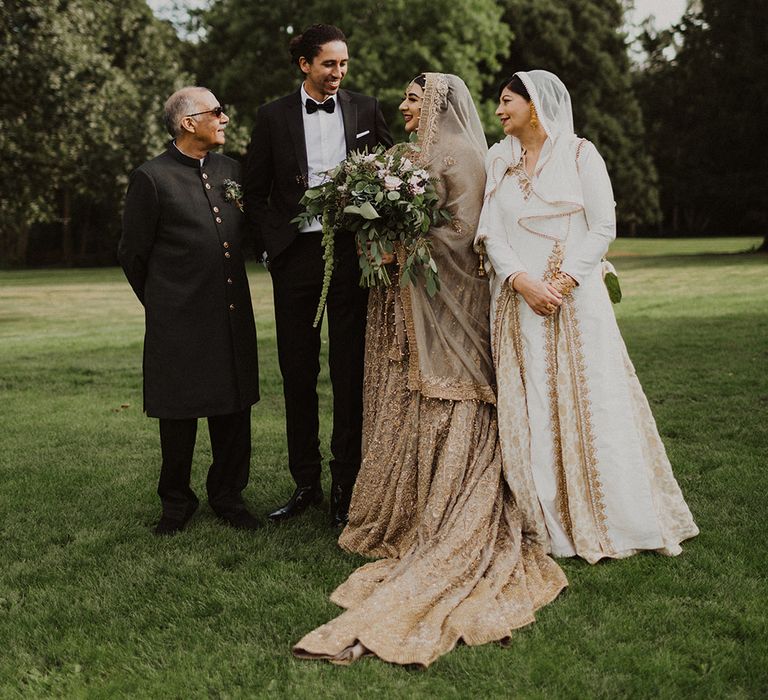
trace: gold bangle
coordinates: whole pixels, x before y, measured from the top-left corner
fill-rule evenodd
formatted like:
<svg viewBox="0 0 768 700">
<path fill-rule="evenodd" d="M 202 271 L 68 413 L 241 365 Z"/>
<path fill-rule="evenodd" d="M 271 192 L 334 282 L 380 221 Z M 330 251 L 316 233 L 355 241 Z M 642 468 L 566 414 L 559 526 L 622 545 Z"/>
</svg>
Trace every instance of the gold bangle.
<svg viewBox="0 0 768 700">
<path fill-rule="evenodd" d="M 558 272 L 555 276 L 553 281 L 556 287 L 564 297 L 570 295 L 576 286 L 576 281 L 564 272 Z"/>
</svg>

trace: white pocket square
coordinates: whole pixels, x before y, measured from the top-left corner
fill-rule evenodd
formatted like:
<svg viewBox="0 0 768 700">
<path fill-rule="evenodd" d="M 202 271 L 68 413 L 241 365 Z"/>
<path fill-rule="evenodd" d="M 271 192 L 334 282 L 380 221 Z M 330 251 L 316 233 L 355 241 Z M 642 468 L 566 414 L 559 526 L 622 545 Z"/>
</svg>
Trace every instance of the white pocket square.
<svg viewBox="0 0 768 700">
<path fill-rule="evenodd" d="M 356 135 L 356 139 L 359 139 L 369 134 L 370 132 L 370 130 L 366 130 L 366 131 L 359 133 Z"/>
</svg>

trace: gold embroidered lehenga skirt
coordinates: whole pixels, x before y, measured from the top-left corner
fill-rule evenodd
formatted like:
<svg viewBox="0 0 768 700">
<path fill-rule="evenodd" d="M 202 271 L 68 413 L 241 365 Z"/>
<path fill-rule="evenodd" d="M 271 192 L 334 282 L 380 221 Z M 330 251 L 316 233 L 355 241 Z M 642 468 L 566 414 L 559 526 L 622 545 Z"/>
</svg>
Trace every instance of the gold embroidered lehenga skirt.
<svg viewBox="0 0 768 700">
<path fill-rule="evenodd" d="M 395 663 L 428 665 L 462 640 L 472 646 L 508 637 L 513 630 L 533 622 L 536 609 L 552 601 L 568 583 L 557 563 L 521 535 L 521 517 L 503 478 L 495 406 L 479 401 L 452 401 L 428 398 L 407 388 L 407 350 L 394 322 L 396 293 L 390 288 L 371 291 L 366 346 L 364 457 L 352 499 L 349 524 L 338 541 L 344 549 L 380 559 L 357 569 L 331 596 L 331 600 L 347 610 L 338 617 L 306 635 L 294 648 L 295 655 L 306 658 L 332 658 L 357 642 L 382 659 Z"/>
</svg>

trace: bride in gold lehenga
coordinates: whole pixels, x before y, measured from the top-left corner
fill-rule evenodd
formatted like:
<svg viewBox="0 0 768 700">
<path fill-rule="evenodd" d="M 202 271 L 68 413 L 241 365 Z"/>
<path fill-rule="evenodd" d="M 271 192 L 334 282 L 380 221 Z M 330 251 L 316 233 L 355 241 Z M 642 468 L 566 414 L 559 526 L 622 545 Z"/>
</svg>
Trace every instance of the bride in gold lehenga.
<svg viewBox="0 0 768 700">
<path fill-rule="evenodd" d="M 477 275 L 478 261 L 471 248 L 483 200 L 485 141 L 477 112 L 464 82 L 455 76 L 429 73 L 412 81 L 400 108 L 406 118 L 406 131 L 419 130 L 419 149 L 411 157 L 438 179 L 439 205 L 452 213 L 454 219 L 429 230 L 442 289 L 432 300 L 421 286 L 400 288 L 396 276 L 391 287 L 372 290 L 369 304 L 365 371 L 364 458 L 352 498 L 349 523 L 338 542 L 346 550 L 382 559 L 360 567 L 330 597 L 345 610 L 340 616 L 306 635 L 294 648 L 295 656 L 347 663 L 368 652 L 392 663 L 428 665 L 462 640 L 471 646 L 506 638 L 515 629 L 533 622 L 535 610 L 553 600 L 568 582 L 557 564 L 521 534 L 521 517 L 503 478 L 497 427 L 488 323 L 489 293 L 487 280 Z"/>
</svg>

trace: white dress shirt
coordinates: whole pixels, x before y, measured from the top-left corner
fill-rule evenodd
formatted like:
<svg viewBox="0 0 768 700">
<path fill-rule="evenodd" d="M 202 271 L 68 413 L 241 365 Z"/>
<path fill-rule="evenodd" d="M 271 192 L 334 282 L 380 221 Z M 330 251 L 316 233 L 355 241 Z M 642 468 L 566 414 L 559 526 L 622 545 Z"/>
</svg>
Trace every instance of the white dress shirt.
<svg viewBox="0 0 768 700">
<path fill-rule="evenodd" d="M 310 188 L 323 183 L 327 178 L 327 172 L 333 168 L 346 158 L 346 143 L 342 112 L 337 95 L 326 98 L 336 100 L 335 111 L 331 114 L 319 109 L 312 114 L 308 114 L 304 106 L 307 99 L 312 99 L 305 90 L 303 83 L 300 91 L 302 106 L 302 113 L 307 157 L 308 175 L 308 184 Z M 316 219 L 300 229 L 303 232 L 317 231 L 321 229 L 321 222 Z"/>
</svg>

